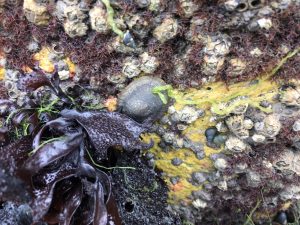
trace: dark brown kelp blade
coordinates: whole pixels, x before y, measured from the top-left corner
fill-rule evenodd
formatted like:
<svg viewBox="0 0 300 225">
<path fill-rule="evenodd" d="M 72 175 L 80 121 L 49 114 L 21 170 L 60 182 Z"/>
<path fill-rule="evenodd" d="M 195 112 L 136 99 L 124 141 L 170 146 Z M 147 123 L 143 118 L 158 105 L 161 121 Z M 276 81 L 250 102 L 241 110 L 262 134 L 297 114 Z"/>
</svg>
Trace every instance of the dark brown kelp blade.
<svg viewBox="0 0 300 225">
<path fill-rule="evenodd" d="M 63 180 L 56 189 L 53 196 L 54 200 L 51 205 L 51 207 L 48 212 L 44 217 L 45 221 L 49 223 L 50 224 L 69 225 L 74 214 L 77 209 L 81 203 L 81 202 L 83 195 L 83 190 L 82 183 L 77 179 L 76 181 L 72 181 L 68 180 Z M 63 190 L 67 188 L 67 190 Z"/>
<path fill-rule="evenodd" d="M 79 151 L 79 148 L 80 144 L 83 140 L 83 135 L 80 133 L 70 136 L 65 136 L 63 139 L 55 141 L 52 142 L 43 146 L 39 149 L 28 159 L 25 166 L 26 170 L 30 171 L 31 174 L 37 173 L 39 171 L 44 167 L 63 157 L 67 155 L 73 151 Z"/>
<path fill-rule="evenodd" d="M 34 188 L 34 200 L 32 204 L 33 213 L 33 217 L 34 221 L 39 221 L 47 212 L 50 206 L 53 199 L 53 195 L 54 189 L 57 183 L 62 180 L 75 176 L 77 168 L 73 164 L 67 163 L 65 163 L 59 167 L 60 168 L 52 172 L 45 173 L 42 175 L 38 175 L 33 178 L 33 182 L 37 187 Z"/>
<path fill-rule="evenodd" d="M 114 146 L 123 146 L 126 150 L 141 149 L 146 149 L 151 147 L 153 143 L 147 144 L 142 142 L 139 138 L 140 134 L 146 130 L 142 125 L 122 114 L 114 112 L 104 112 L 106 111 L 98 112 L 79 112 L 75 110 L 64 110 L 60 113 L 63 117 L 76 120 L 86 131 L 93 145 L 96 150 L 97 157 L 103 159 L 107 159 L 107 148 Z"/>
<path fill-rule="evenodd" d="M 95 190 L 94 197 L 94 213 L 93 211 L 94 216 L 93 225 L 106 225 L 107 223 L 107 218 L 108 216 L 106 207 L 104 199 L 104 193 L 102 185 L 99 180 L 100 179 L 96 179 L 95 186 L 96 192 Z"/>
</svg>

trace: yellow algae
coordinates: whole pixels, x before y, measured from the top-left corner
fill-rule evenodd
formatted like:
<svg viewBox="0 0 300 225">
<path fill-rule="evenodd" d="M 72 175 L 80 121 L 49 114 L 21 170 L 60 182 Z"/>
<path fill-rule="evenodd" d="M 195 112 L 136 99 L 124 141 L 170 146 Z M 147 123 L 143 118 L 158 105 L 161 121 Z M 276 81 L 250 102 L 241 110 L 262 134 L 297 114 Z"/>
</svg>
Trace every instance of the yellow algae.
<svg viewBox="0 0 300 225">
<path fill-rule="evenodd" d="M 169 85 L 158 87 L 152 91 L 162 97 L 161 91 L 166 91 L 169 97 L 175 99 L 174 107 L 177 111 L 188 105 L 192 105 L 197 108 L 201 109 L 205 111 L 205 116 L 197 120 L 181 133 L 187 138 L 194 142 L 200 142 L 204 144 L 205 159 L 198 160 L 195 155 L 190 149 L 173 149 L 167 152 L 163 151 L 159 146 L 160 139 L 158 135 L 154 134 L 148 134 L 143 137 L 147 140 L 153 139 L 155 143 L 153 147 L 150 151 L 154 154 L 156 159 L 155 166 L 166 174 L 164 178 L 169 188 L 169 203 L 177 203 L 180 201 L 189 202 L 188 198 L 194 190 L 200 190 L 203 186 L 194 186 L 189 181 L 193 172 L 208 172 L 214 170 L 214 167 L 210 155 L 224 151 L 224 146 L 217 150 L 209 147 L 205 145 L 206 140 L 205 131 L 208 127 L 216 125 L 214 121 L 213 117 L 218 116 L 225 116 L 229 114 L 238 107 L 248 105 L 258 108 L 266 113 L 271 112 L 271 108 L 264 108 L 259 104 L 263 101 L 267 101 L 271 103 L 275 101 L 275 96 L 278 92 L 280 84 L 270 81 L 270 77 L 274 76 L 277 71 L 283 66 L 286 61 L 297 53 L 300 49 L 296 49 L 281 60 L 271 72 L 262 76 L 256 80 L 236 83 L 227 86 L 222 82 L 217 82 L 205 85 L 198 89 L 190 89 L 182 91 L 174 89 Z M 178 166 L 174 166 L 170 161 L 174 158 L 179 158 L 184 162 Z M 178 184 L 172 184 L 169 177 L 180 177 Z"/>
<path fill-rule="evenodd" d="M 1 66 L 0 67 L 0 80 L 3 80 L 5 76 L 5 68 Z M 0 59 L 3 59 L 4 58 L 4 54 L 0 52 Z"/>
<path fill-rule="evenodd" d="M 53 73 L 55 69 L 55 67 L 53 63 L 49 60 L 49 55 L 51 52 L 50 48 L 44 47 L 39 52 L 34 55 L 34 60 L 38 61 L 39 63 L 39 67 L 44 71 L 48 73 Z M 76 65 L 71 61 L 69 57 L 65 57 L 64 61 L 68 66 L 70 74 L 70 77 L 72 77 L 75 75 L 76 71 Z"/>
<path fill-rule="evenodd" d="M 0 68 L 0 80 L 3 80 L 5 76 L 5 68 L 1 67 Z"/>
<path fill-rule="evenodd" d="M 33 58 L 37 61 L 39 62 L 39 67 L 44 71 L 48 73 L 50 73 L 54 72 L 55 68 L 53 64 L 49 59 L 49 57 L 48 57 L 51 52 L 49 48 L 45 47 L 43 47 L 40 52 L 36 53 Z"/>
</svg>

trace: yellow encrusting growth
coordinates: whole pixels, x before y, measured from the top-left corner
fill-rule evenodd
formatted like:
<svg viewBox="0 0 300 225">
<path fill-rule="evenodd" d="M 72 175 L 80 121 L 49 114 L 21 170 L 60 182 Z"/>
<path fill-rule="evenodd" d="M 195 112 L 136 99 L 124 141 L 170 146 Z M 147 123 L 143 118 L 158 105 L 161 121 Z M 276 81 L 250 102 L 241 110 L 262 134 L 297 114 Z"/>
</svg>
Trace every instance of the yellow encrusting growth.
<svg viewBox="0 0 300 225">
<path fill-rule="evenodd" d="M 37 61 L 39 62 L 39 67 L 44 71 L 47 73 L 53 73 L 55 69 L 55 67 L 53 63 L 49 60 L 49 55 L 51 52 L 51 50 L 49 48 L 45 47 L 43 47 L 40 52 L 36 53 L 33 58 Z M 64 60 L 64 61 L 68 66 L 71 77 L 75 74 L 76 65 L 67 57 Z"/>
<path fill-rule="evenodd" d="M 33 58 L 37 61 L 39 62 L 39 67 L 44 71 L 48 73 L 50 73 L 54 72 L 55 68 L 53 64 L 49 59 L 50 50 L 48 48 L 44 47 L 43 47 L 40 52 L 36 53 Z"/>
<path fill-rule="evenodd" d="M 169 97 L 176 99 L 174 106 L 178 111 L 187 105 L 192 105 L 197 108 L 205 110 L 205 116 L 196 120 L 193 124 L 189 125 L 187 129 L 183 131 L 183 135 L 195 142 L 199 142 L 204 143 L 205 158 L 201 160 L 197 159 L 194 153 L 189 149 L 173 149 L 168 152 L 164 152 L 159 146 L 160 138 L 155 134 L 148 134 L 143 137 L 147 141 L 152 138 L 156 143 L 150 151 L 154 154 L 156 159 L 155 163 L 156 167 L 164 172 L 165 176 L 165 180 L 169 188 L 169 203 L 189 202 L 189 197 L 194 190 L 199 190 L 203 187 L 192 185 L 189 181 L 193 172 L 205 172 L 214 170 L 213 162 L 210 158 L 211 154 L 218 153 L 224 151 L 224 146 L 217 150 L 209 147 L 205 145 L 206 142 L 205 131 L 208 127 L 215 125 L 214 118 L 216 116 L 224 117 L 240 106 L 250 105 L 259 109 L 267 113 L 273 110 L 270 108 L 263 108 L 260 104 L 263 100 L 273 103 L 275 100 L 275 96 L 278 92 L 279 88 L 279 84 L 270 80 L 289 58 L 293 57 L 300 49 L 296 49 L 281 60 L 275 68 L 269 73 L 264 75 L 256 80 L 237 83 L 227 86 L 222 82 L 217 82 L 203 86 L 199 89 L 191 89 L 184 91 L 174 90 L 170 85 L 159 87 L 153 92 L 167 91 Z M 176 157 L 181 159 L 184 162 L 178 166 L 172 165 L 171 160 Z M 174 185 L 170 182 L 170 177 L 180 177 L 180 182 Z"/>
<path fill-rule="evenodd" d="M 4 79 L 5 75 L 5 68 L 1 66 L 0 67 L 0 81 Z M 0 60 L 5 58 L 4 55 L 4 53 L 3 55 L 0 51 Z"/>
</svg>

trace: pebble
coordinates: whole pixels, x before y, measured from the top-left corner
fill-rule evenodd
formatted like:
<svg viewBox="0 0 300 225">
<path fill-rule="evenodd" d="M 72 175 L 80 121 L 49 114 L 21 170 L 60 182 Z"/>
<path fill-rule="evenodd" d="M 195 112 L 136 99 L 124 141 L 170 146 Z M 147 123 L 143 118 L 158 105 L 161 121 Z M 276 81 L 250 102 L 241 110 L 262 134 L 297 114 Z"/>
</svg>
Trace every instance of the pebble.
<svg viewBox="0 0 300 225">
<path fill-rule="evenodd" d="M 173 185 L 177 184 L 180 180 L 180 178 L 178 177 L 172 177 L 171 176 L 170 181 Z"/>
<path fill-rule="evenodd" d="M 163 139 L 166 143 L 171 144 L 172 144 L 175 139 L 175 134 L 171 132 L 168 132 L 163 135 Z"/>
<path fill-rule="evenodd" d="M 174 166 L 178 166 L 182 164 L 183 161 L 179 158 L 173 158 L 171 161 L 171 162 Z"/>
<path fill-rule="evenodd" d="M 193 172 L 191 178 L 192 176 L 192 182 L 197 185 L 199 185 L 206 181 L 207 179 L 205 175 L 203 173 L 199 172 Z"/>
<path fill-rule="evenodd" d="M 199 151 L 195 153 L 197 158 L 197 159 L 201 160 L 205 158 L 205 152 L 203 151 Z"/>
<path fill-rule="evenodd" d="M 226 136 L 228 135 L 219 134 L 217 135 L 213 138 L 213 143 L 217 145 L 218 146 L 222 145 L 223 144 L 224 144 L 228 137 Z"/>
<path fill-rule="evenodd" d="M 213 142 L 213 140 L 217 133 L 218 133 L 217 128 L 213 127 L 211 127 L 205 130 L 205 135 L 208 143 L 209 142 Z"/>
<path fill-rule="evenodd" d="M 279 212 L 276 218 L 276 221 L 281 225 L 286 225 L 287 223 L 287 214 L 284 212 Z"/>
<path fill-rule="evenodd" d="M 137 121 L 142 123 L 146 119 L 150 117 L 154 117 L 160 114 L 164 110 L 165 106 L 158 95 L 152 93 L 152 89 L 157 86 L 165 85 L 165 83 L 162 79 L 146 76 L 137 79 L 130 83 L 121 93 L 119 97 L 119 103 L 118 107 L 122 113 L 123 113 Z M 165 95 L 166 99 L 167 97 L 166 93 Z"/>
<path fill-rule="evenodd" d="M 194 198 L 200 198 L 206 201 L 211 201 L 212 199 L 212 195 L 208 192 L 203 190 L 199 190 L 197 191 L 193 191 L 192 194 Z"/>
</svg>

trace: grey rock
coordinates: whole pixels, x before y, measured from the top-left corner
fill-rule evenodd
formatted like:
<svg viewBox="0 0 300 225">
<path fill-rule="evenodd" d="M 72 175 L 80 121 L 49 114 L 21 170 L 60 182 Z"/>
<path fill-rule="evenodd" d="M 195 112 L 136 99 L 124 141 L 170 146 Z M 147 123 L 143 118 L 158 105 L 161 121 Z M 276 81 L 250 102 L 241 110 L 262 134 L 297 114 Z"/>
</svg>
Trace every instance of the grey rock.
<svg viewBox="0 0 300 225">
<path fill-rule="evenodd" d="M 179 158 L 173 158 L 171 161 L 171 162 L 174 166 L 178 166 L 182 164 L 183 161 Z"/>
<path fill-rule="evenodd" d="M 204 174 L 200 172 L 193 172 L 192 175 L 192 180 L 193 184 L 198 185 L 199 185 L 205 182 L 207 179 L 205 175 L 206 174 Z"/>
<path fill-rule="evenodd" d="M 131 82 L 121 93 L 119 99 L 119 104 L 118 106 L 121 112 L 125 114 L 139 122 L 142 122 L 148 118 L 156 116 L 165 109 L 165 106 L 161 100 L 158 95 L 152 93 L 152 89 L 157 86 L 165 85 L 164 81 L 158 78 L 145 76 Z M 165 93 L 165 99 L 167 96 Z"/>
<path fill-rule="evenodd" d="M 180 179 L 179 177 L 171 177 L 170 180 L 170 182 L 174 185 L 178 183 Z"/>
<path fill-rule="evenodd" d="M 210 193 L 207 191 L 201 190 L 197 190 L 199 191 L 193 191 L 192 194 L 194 198 L 200 198 L 206 201 L 210 201 L 212 200 L 212 196 L 211 193 Z"/>
<path fill-rule="evenodd" d="M 199 159 L 200 160 L 205 158 L 205 152 L 203 151 L 197 151 L 199 152 L 195 152 L 197 159 Z"/>
</svg>

